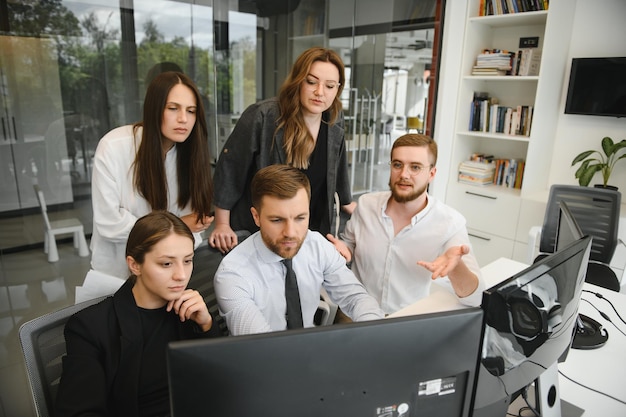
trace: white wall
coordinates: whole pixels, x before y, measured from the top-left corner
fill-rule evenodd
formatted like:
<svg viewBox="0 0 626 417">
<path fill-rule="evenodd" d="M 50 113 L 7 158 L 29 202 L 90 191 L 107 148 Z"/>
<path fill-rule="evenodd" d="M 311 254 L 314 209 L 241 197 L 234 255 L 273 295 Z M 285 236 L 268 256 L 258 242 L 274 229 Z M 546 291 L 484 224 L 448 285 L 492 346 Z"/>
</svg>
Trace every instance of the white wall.
<svg viewBox="0 0 626 417">
<path fill-rule="evenodd" d="M 597 57 L 626 56 L 626 0 L 577 0 L 576 9 L 571 41 L 569 48 L 569 57 Z M 553 161 L 549 177 L 550 184 L 556 183 L 577 184 L 574 174 L 576 167 L 571 167 L 571 161 L 578 153 L 590 149 L 600 149 L 600 140 L 605 136 L 611 136 L 615 142 L 626 138 L 626 119 L 607 117 L 575 115 L 564 115 L 565 101 L 569 76 L 569 68 L 563 84 Z M 618 162 L 609 182 L 619 187 L 622 193 L 626 192 L 626 159 Z M 602 182 L 600 174 L 596 174 L 591 184 Z"/>
</svg>

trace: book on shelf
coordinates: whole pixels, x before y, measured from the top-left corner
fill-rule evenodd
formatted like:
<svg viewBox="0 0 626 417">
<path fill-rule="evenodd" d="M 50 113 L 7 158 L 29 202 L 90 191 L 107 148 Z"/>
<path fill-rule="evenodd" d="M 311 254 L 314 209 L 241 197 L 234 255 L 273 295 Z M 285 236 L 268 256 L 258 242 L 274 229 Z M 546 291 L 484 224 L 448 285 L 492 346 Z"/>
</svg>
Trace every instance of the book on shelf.
<svg viewBox="0 0 626 417">
<path fill-rule="evenodd" d="M 472 70 L 472 75 L 511 75 L 512 66 L 515 60 L 515 53 L 506 50 L 498 49 L 483 49 L 481 53 L 476 58 L 475 64 Z"/>
<path fill-rule="evenodd" d="M 492 162 L 495 156 L 491 155 L 482 153 L 473 153 L 470 157 L 468 161 L 477 162 Z"/>
<path fill-rule="evenodd" d="M 471 75 L 478 76 L 484 75 L 499 76 L 505 75 L 522 76 L 535 76 L 539 75 L 542 54 L 542 50 L 536 47 L 525 47 L 519 49 L 515 52 L 498 49 L 484 49 L 476 58 Z M 533 38 L 521 38 L 524 39 L 532 39 L 538 41 L 538 37 Z"/>
<path fill-rule="evenodd" d="M 459 182 L 467 183 L 477 185 L 488 185 L 493 183 L 495 167 L 495 163 L 487 160 L 480 161 L 474 160 L 463 161 L 459 166 L 458 177 Z"/>
<path fill-rule="evenodd" d="M 478 132 L 500 133 L 510 135 L 530 136 L 530 130 L 532 119 L 533 107 L 528 105 L 507 106 L 500 104 L 498 99 L 494 97 L 490 97 L 488 92 L 475 92 L 470 106 L 469 131 Z"/>
<path fill-rule="evenodd" d="M 494 174 L 492 181 L 494 185 L 510 188 L 520 189 L 522 185 L 523 176 L 525 164 L 525 161 L 518 159 L 497 159 L 493 161 L 495 165 Z"/>
<path fill-rule="evenodd" d="M 495 158 L 491 155 L 487 155 L 480 153 L 475 153 L 470 156 L 469 160 L 464 161 L 459 164 L 458 173 L 458 182 L 481 186 L 490 185 L 501 186 L 507 188 L 521 189 L 525 164 L 523 159 L 509 158 Z"/>
<path fill-rule="evenodd" d="M 479 16 L 484 16 L 517 13 L 537 11 L 548 10 L 549 8 L 549 0 L 481 0 L 479 3 Z"/>
<path fill-rule="evenodd" d="M 499 109 L 505 109 L 500 106 L 497 98 L 488 96 L 488 93 L 482 92 L 475 92 L 470 111 L 470 118 L 469 131 L 487 132 L 499 132 L 493 127 L 493 123 L 495 116 L 500 110 Z"/>
<path fill-rule="evenodd" d="M 513 75 L 524 76 L 535 76 L 539 75 L 539 72 L 542 52 L 541 49 L 533 48 L 526 48 L 518 50 L 517 55 L 520 59 L 516 61 L 516 65 L 513 71 Z"/>
<path fill-rule="evenodd" d="M 508 75 L 509 70 L 505 69 L 501 69 L 497 67 L 482 67 L 474 66 L 472 71 L 472 75 L 479 76 L 503 76 Z"/>
</svg>

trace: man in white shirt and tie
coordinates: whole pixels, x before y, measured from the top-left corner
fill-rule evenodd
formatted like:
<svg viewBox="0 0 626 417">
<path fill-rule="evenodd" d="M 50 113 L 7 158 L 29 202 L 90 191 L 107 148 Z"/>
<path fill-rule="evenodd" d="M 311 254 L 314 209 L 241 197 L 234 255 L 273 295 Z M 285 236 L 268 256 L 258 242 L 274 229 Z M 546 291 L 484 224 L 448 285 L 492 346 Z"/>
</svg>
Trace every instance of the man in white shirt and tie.
<svg viewBox="0 0 626 417">
<path fill-rule="evenodd" d="M 294 327 L 312 327 L 315 313 L 319 304 L 320 292 L 323 287 L 331 300 L 339 306 L 345 314 L 355 321 L 380 319 L 384 315 L 378 304 L 346 266 L 345 260 L 321 234 L 308 230 L 310 198 L 310 185 L 307 177 L 301 170 L 285 165 L 272 165 L 257 171 L 252 182 L 252 214 L 255 222 L 260 229 L 236 247 L 224 257 L 215 275 L 214 284 L 220 312 L 224 317 L 231 334 L 238 335 L 284 330 L 288 328 L 287 305 L 285 282 L 289 259 L 295 273 L 301 308 L 301 324 Z"/>
</svg>

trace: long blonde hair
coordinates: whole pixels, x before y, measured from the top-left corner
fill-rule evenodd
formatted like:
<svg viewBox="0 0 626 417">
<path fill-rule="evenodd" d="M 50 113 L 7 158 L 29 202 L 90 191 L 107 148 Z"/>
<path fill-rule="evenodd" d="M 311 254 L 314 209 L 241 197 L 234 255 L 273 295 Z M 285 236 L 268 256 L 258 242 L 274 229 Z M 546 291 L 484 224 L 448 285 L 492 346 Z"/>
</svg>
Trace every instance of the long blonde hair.
<svg viewBox="0 0 626 417">
<path fill-rule="evenodd" d="M 340 98 L 345 82 L 345 76 L 344 65 L 339 55 L 333 50 L 320 47 L 313 47 L 303 52 L 298 58 L 292 67 L 290 73 L 281 87 L 278 96 L 280 115 L 277 121 L 277 131 L 283 128 L 284 140 L 284 146 L 287 164 L 302 169 L 308 168 L 309 158 L 315 147 L 315 140 L 308 131 L 301 111 L 300 90 L 308 74 L 313 63 L 318 61 L 331 63 L 337 67 L 339 74 L 339 85 L 336 97 L 328 110 L 329 114 L 328 125 L 334 125 L 342 110 L 342 105 Z"/>
</svg>

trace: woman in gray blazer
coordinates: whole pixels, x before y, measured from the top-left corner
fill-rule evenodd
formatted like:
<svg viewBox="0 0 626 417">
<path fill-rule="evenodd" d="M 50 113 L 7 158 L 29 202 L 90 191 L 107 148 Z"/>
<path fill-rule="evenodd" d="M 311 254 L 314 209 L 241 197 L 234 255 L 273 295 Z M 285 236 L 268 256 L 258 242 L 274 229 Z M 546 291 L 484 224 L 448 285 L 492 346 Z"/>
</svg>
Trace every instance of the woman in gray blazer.
<svg viewBox="0 0 626 417">
<path fill-rule="evenodd" d="M 215 212 L 214 229 L 209 238 L 209 244 L 225 253 L 238 244 L 234 230 L 246 230 L 253 232 L 257 230 L 251 215 L 250 185 L 252 177 L 260 169 L 271 164 L 287 164 L 303 170 L 310 179 L 312 190 L 310 213 L 310 229 L 326 234 L 330 231 L 335 193 L 337 193 L 343 210 L 350 214 L 355 207 L 350 191 L 345 142 L 345 135 L 340 96 L 345 82 L 344 65 L 339 55 L 331 49 L 316 47 L 304 51 L 294 64 L 277 97 L 251 105 L 245 110 L 223 148 L 218 160 L 214 177 L 215 193 L 214 198 Z"/>
</svg>

